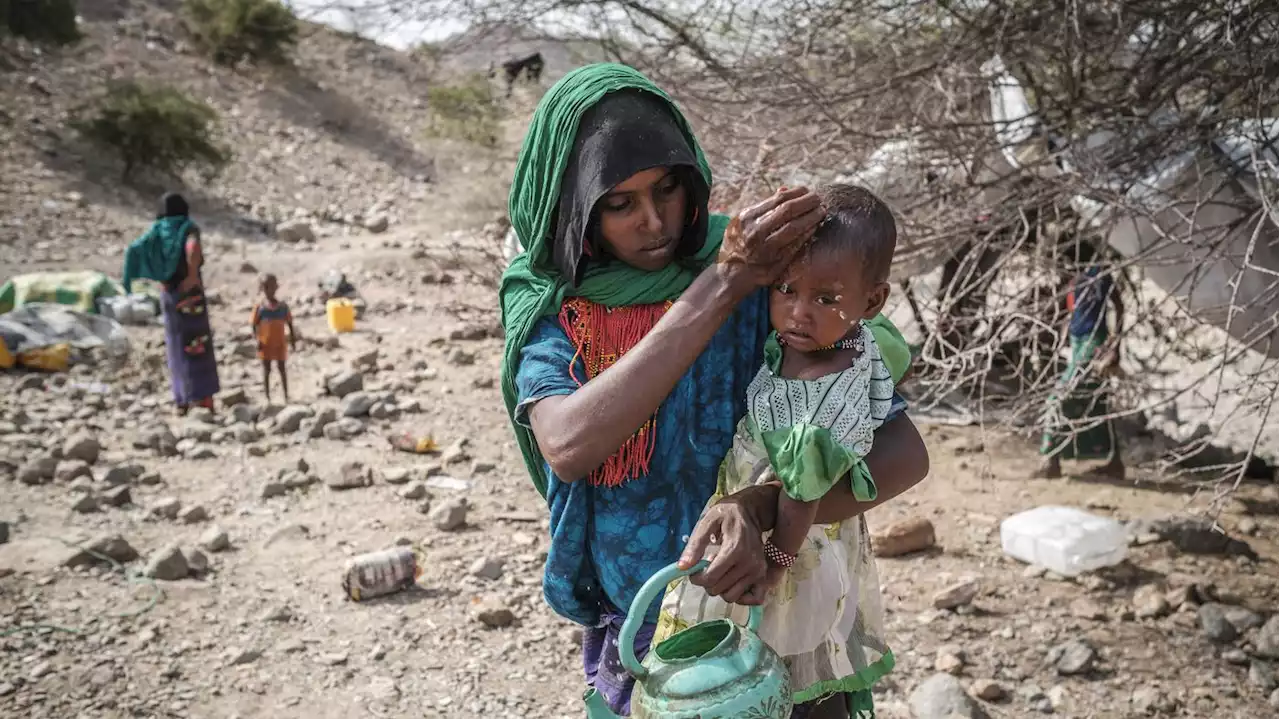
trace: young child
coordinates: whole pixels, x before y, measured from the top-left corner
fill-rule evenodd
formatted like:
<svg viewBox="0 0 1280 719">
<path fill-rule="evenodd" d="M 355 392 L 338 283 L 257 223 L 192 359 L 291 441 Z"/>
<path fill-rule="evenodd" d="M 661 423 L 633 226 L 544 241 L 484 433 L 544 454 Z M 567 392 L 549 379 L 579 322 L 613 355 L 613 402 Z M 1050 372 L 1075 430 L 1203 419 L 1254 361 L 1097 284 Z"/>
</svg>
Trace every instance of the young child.
<svg viewBox="0 0 1280 719">
<path fill-rule="evenodd" d="M 288 383 L 285 364 L 290 346 L 296 349 L 298 335 L 293 325 L 291 313 L 287 305 L 277 299 L 278 281 L 275 275 L 269 273 L 261 276 L 259 283 L 262 298 L 254 307 L 251 321 L 258 343 L 258 357 L 262 361 L 264 392 L 270 402 L 270 385 L 271 363 L 275 363 L 279 372 L 285 403 L 289 401 Z"/>
<path fill-rule="evenodd" d="M 781 483 L 776 524 L 765 546 L 771 590 L 762 626 L 762 638 L 789 663 L 798 703 L 845 692 L 855 716 L 870 715 L 870 686 L 893 667 L 893 658 L 882 640 L 879 588 L 865 524 L 860 516 L 840 523 L 814 526 L 819 501 L 837 482 L 850 481 L 856 499 L 871 501 L 877 492 L 863 459 L 870 452 L 874 432 L 890 415 L 894 400 L 894 381 L 905 373 L 904 343 L 895 330 L 873 322 L 889 297 L 888 275 L 896 243 L 896 226 L 891 210 L 868 190 L 848 185 L 830 185 L 817 190 L 827 214 L 804 253 L 785 272 L 770 294 L 770 321 L 774 331 L 765 345 L 765 363 L 747 390 L 747 414 L 738 425 L 730 452 L 721 465 L 718 487 L 712 503 L 750 484 Z M 744 622 L 747 608 L 728 605 L 685 580 L 676 581 L 664 597 L 653 645 L 679 630 L 704 620 L 728 616 Z M 882 355 L 875 333 L 879 333 L 889 359 Z"/>
</svg>

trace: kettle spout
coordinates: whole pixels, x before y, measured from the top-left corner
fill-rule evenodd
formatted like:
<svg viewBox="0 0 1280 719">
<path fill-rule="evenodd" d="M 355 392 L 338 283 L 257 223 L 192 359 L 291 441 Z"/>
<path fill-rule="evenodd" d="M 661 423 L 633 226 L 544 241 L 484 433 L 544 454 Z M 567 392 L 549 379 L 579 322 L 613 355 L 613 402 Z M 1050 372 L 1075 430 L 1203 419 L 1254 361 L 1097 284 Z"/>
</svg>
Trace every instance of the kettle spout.
<svg viewBox="0 0 1280 719">
<path fill-rule="evenodd" d="M 584 702 L 586 705 L 587 715 L 588 719 L 620 719 L 608 706 L 603 697 L 595 688 L 589 688 L 584 695 Z"/>
</svg>

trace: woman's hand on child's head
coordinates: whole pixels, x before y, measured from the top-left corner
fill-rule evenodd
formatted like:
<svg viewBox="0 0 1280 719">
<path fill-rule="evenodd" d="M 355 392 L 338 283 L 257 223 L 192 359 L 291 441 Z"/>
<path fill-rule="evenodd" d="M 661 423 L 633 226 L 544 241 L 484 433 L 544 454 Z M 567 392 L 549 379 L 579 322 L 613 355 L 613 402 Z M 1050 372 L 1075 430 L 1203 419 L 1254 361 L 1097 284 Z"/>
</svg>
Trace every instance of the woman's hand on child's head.
<svg viewBox="0 0 1280 719">
<path fill-rule="evenodd" d="M 824 216 L 818 196 L 806 188 L 784 188 L 765 200 L 742 211 L 732 219 L 725 233 L 718 261 L 735 269 L 755 286 L 766 286 L 772 283 L 792 262 L 810 239 Z"/>
</svg>

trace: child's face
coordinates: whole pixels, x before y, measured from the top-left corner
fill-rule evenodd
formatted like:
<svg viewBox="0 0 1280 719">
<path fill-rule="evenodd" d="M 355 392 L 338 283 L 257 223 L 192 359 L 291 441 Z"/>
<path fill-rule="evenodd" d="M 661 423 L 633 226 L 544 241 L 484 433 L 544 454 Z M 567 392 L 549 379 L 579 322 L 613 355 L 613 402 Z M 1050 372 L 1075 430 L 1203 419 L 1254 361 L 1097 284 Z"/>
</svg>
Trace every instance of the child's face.
<svg viewBox="0 0 1280 719">
<path fill-rule="evenodd" d="M 264 295 L 269 298 L 273 298 L 277 292 L 278 286 L 278 282 L 274 277 L 270 277 L 263 280 L 261 287 Z"/>
<path fill-rule="evenodd" d="M 784 272 L 780 281 L 774 286 L 770 296 L 770 319 L 773 328 L 787 346 L 802 352 L 810 352 L 829 347 L 850 333 L 860 320 L 874 318 L 884 306 L 889 290 L 887 282 L 872 283 L 866 281 L 861 263 L 853 253 L 806 252 Z"/>
</svg>

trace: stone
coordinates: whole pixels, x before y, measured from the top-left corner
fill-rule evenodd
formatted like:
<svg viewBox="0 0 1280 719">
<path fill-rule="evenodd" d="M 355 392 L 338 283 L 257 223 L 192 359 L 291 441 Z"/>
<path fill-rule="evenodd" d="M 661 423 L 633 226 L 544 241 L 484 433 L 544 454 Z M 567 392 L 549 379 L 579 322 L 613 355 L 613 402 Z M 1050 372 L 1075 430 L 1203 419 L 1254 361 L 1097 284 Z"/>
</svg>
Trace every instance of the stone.
<svg viewBox="0 0 1280 719">
<path fill-rule="evenodd" d="M 134 474 L 133 469 L 134 465 L 117 465 L 109 468 L 104 472 L 100 480 L 101 483 L 111 487 L 128 485 L 134 479 L 140 477 L 142 473 Z"/>
<path fill-rule="evenodd" d="M 978 580 L 974 578 L 967 578 L 948 586 L 935 594 L 932 601 L 934 608 L 941 610 L 950 610 L 970 604 L 976 597 L 980 588 Z"/>
<path fill-rule="evenodd" d="M 190 569 L 185 556 L 177 545 L 167 545 L 150 556 L 143 571 L 145 576 L 156 579 L 170 581 L 182 579 L 189 575 Z"/>
<path fill-rule="evenodd" d="M 1167 698 L 1157 687 L 1141 687 L 1133 691 L 1129 699 L 1130 708 L 1139 715 L 1157 715 L 1169 713 L 1172 709 Z"/>
<path fill-rule="evenodd" d="M 487 627 L 493 629 L 509 627 L 514 621 L 515 616 L 511 609 L 497 599 L 487 599 L 478 603 L 473 610 L 473 615 L 475 619 Z"/>
<path fill-rule="evenodd" d="M 1227 663 L 1239 666 L 1247 666 L 1250 662 L 1249 656 L 1242 650 L 1236 647 L 1231 647 L 1222 652 L 1221 657 Z"/>
<path fill-rule="evenodd" d="M 97 536 L 81 546 L 86 551 L 68 560 L 67 566 L 82 566 L 102 561 L 88 552 L 105 557 L 120 563 L 124 563 L 136 560 L 140 555 L 124 538 L 119 535 L 110 534 Z"/>
<path fill-rule="evenodd" d="M 322 654 L 319 658 L 319 663 L 329 666 L 340 666 L 344 665 L 348 662 L 349 656 L 347 653 L 337 652 L 339 653 L 332 653 Z"/>
<path fill-rule="evenodd" d="M 1085 641 L 1076 639 L 1068 641 L 1051 649 L 1047 658 L 1048 663 L 1053 664 L 1058 674 L 1065 676 L 1072 676 L 1086 673 L 1091 670 L 1096 659 L 1096 650 Z"/>
<path fill-rule="evenodd" d="M 15 479 L 24 484 L 33 485 L 43 484 L 54 479 L 59 460 L 51 456 L 45 456 L 30 460 L 18 468 Z"/>
<path fill-rule="evenodd" d="M 209 520 L 209 514 L 201 505 L 193 505 L 181 509 L 177 516 L 178 519 L 185 523 L 191 524 Z"/>
<path fill-rule="evenodd" d="M 228 533 L 219 526 L 215 525 L 205 530 L 199 539 L 199 545 L 209 552 L 215 553 L 227 550 L 231 546 Z"/>
<path fill-rule="evenodd" d="M 264 436 L 262 431 L 252 425 L 245 423 L 238 423 L 231 428 L 231 433 L 235 440 L 243 444 L 249 444 L 258 441 Z"/>
<path fill-rule="evenodd" d="M 248 404 L 239 404 L 230 408 L 230 412 L 232 417 L 236 423 L 249 424 L 255 423 L 259 415 L 258 409 Z"/>
<path fill-rule="evenodd" d="M 1069 696 L 1065 687 L 1060 685 L 1055 685 L 1049 689 L 1046 695 L 1051 708 L 1056 711 L 1062 711 L 1067 708 L 1069 701 Z"/>
<path fill-rule="evenodd" d="M 361 391 L 348 394 L 344 399 L 341 412 L 343 417 L 356 418 L 367 416 L 371 408 L 377 403 L 377 399 L 373 394 Z"/>
<path fill-rule="evenodd" d="M 374 234 L 385 232 L 389 225 L 389 219 L 387 215 L 382 213 L 371 215 L 364 223 L 365 229 Z"/>
<path fill-rule="evenodd" d="M 102 448 L 96 438 L 86 434 L 79 434 L 68 439 L 63 445 L 62 454 L 65 459 L 80 460 L 88 464 L 94 464 L 99 458 Z"/>
<path fill-rule="evenodd" d="M 1244 607 L 1228 605 L 1224 607 L 1223 613 L 1225 618 L 1236 630 L 1240 635 L 1244 635 L 1254 629 L 1263 625 L 1264 621 L 1261 615 Z"/>
<path fill-rule="evenodd" d="M 198 549 L 190 549 L 184 552 L 189 569 L 190 574 L 196 576 L 201 576 L 209 572 L 210 564 L 206 555 Z"/>
<path fill-rule="evenodd" d="M 469 572 L 472 576 L 490 580 L 495 580 L 500 579 L 503 574 L 504 568 L 504 559 L 493 557 L 479 557 L 471 565 Z"/>
<path fill-rule="evenodd" d="M 312 412 L 307 406 L 291 405 L 284 408 L 276 415 L 272 429 L 273 433 L 278 435 L 295 433 L 300 427 L 303 420 L 311 416 Z"/>
<path fill-rule="evenodd" d="M 456 441 L 442 452 L 441 456 L 441 460 L 445 465 L 464 462 L 470 459 L 466 449 L 468 441 L 464 438 Z"/>
<path fill-rule="evenodd" d="M 261 615 L 260 620 L 263 622 L 289 622 L 293 617 L 292 610 L 286 605 L 281 604 L 270 607 Z"/>
<path fill-rule="evenodd" d="M 929 519 L 921 517 L 910 517 L 890 524 L 876 531 L 872 536 L 872 546 L 874 555 L 878 557 L 897 557 L 932 548 L 936 545 L 936 535 L 934 526 Z"/>
<path fill-rule="evenodd" d="M 285 483 L 277 481 L 268 481 L 263 483 L 259 491 L 259 495 L 260 499 L 269 499 L 282 496 L 288 493 L 288 488 Z"/>
<path fill-rule="evenodd" d="M 131 490 L 129 486 L 118 486 L 105 490 L 99 494 L 99 501 L 101 505 L 119 508 L 132 504 Z"/>
<path fill-rule="evenodd" d="M 970 695 L 978 699 L 989 702 L 997 702 L 1003 699 L 1007 696 L 1007 690 L 997 681 L 986 679 L 979 679 L 972 683 L 969 690 Z"/>
<path fill-rule="evenodd" d="M 1159 618 L 1168 614 L 1170 610 L 1170 604 L 1162 592 L 1154 585 L 1144 585 L 1136 589 L 1132 602 L 1135 617 L 1142 619 Z"/>
<path fill-rule="evenodd" d="M 1248 675 L 1249 682 L 1267 692 L 1275 691 L 1280 684 L 1277 670 L 1277 665 L 1273 663 L 1255 659 L 1250 664 Z"/>
<path fill-rule="evenodd" d="M 384 468 L 381 473 L 383 479 L 387 484 L 396 485 L 406 484 L 412 475 L 409 470 L 401 467 Z"/>
<path fill-rule="evenodd" d="M 937 673 L 920 683 L 910 694 L 909 704 L 915 719 L 984 719 L 989 715 L 965 691 L 959 680 L 950 674 Z"/>
<path fill-rule="evenodd" d="M 222 406 L 226 408 L 231 408 L 243 405 L 248 402 L 248 397 L 246 392 L 242 387 L 222 392 L 219 399 Z"/>
<path fill-rule="evenodd" d="M 344 398 L 348 395 L 362 390 L 364 385 L 364 378 L 361 372 L 353 370 L 348 370 L 328 379 L 326 383 L 326 389 L 328 393 L 340 398 Z"/>
<path fill-rule="evenodd" d="M 399 493 L 402 498 L 411 501 L 429 498 L 430 495 L 425 485 L 420 482 L 413 482 L 402 489 Z"/>
<path fill-rule="evenodd" d="M 74 459 L 69 459 L 58 462 L 55 472 L 54 478 L 59 481 L 66 482 L 70 482 L 82 477 L 87 477 L 92 478 L 92 471 L 88 463 L 82 460 Z"/>
<path fill-rule="evenodd" d="M 431 509 L 429 518 L 436 528 L 445 531 L 453 531 L 465 527 L 468 507 L 465 500 L 461 498 L 452 498 Z"/>
<path fill-rule="evenodd" d="M 1091 599 L 1082 597 L 1076 599 L 1071 602 L 1068 608 L 1071 615 L 1081 619 L 1094 620 L 1102 620 L 1107 618 L 1107 611 L 1097 602 Z"/>
<path fill-rule="evenodd" d="M 90 513 L 99 511 L 99 507 L 97 499 L 93 496 L 89 494 L 85 494 L 76 499 L 71 506 L 72 511 L 79 513 Z"/>
<path fill-rule="evenodd" d="M 965 666 L 965 655 L 963 649 L 954 645 L 947 645 L 938 649 L 935 656 L 934 667 L 936 671 L 943 672 L 954 675 L 959 675 Z"/>
<path fill-rule="evenodd" d="M 331 490 L 340 491 L 368 486 L 371 482 L 371 471 L 360 462 L 352 462 L 342 465 L 338 472 L 330 477 L 326 484 Z"/>
<path fill-rule="evenodd" d="M 1244 556 L 1256 558 L 1256 554 L 1247 543 L 1230 537 L 1210 518 L 1181 516 L 1162 519 L 1151 523 L 1150 529 L 1184 553 L 1201 555 Z"/>
<path fill-rule="evenodd" d="M 276 228 L 276 236 L 279 241 L 292 244 L 303 242 L 315 242 L 315 235 L 311 223 L 301 218 L 280 223 Z"/>
<path fill-rule="evenodd" d="M 227 666 L 238 666 L 252 663 L 258 660 L 261 656 L 261 652 L 254 649 L 245 648 L 247 649 L 231 650 L 225 654 Z"/>
<path fill-rule="evenodd" d="M 1255 655 L 1275 660 L 1280 656 L 1280 648 L 1278 644 L 1280 637 L 1280 615 L 1272 615 L 1265 624 L 1252 634 L 1251 641 Z"/>
<path fill-rule="evenodd" d="M 1201 629 L 1207 638 L 1216 643 L 1228 643 L 1234 641 L 1238 635 L 1238 631 L 1227 619 L 1224 605 L 1212 602 L 1202 605 L 1197 611 L 1197 617 Z"/>
<path fill-rule="evenodd" d="M 179 500 L 173 497 L 166 497 L 158 500 L 152 504 L 148 511 L 150 515 L 160 518 L 172 520 L 177 518 L 182 506 Z"/>
</svg>

